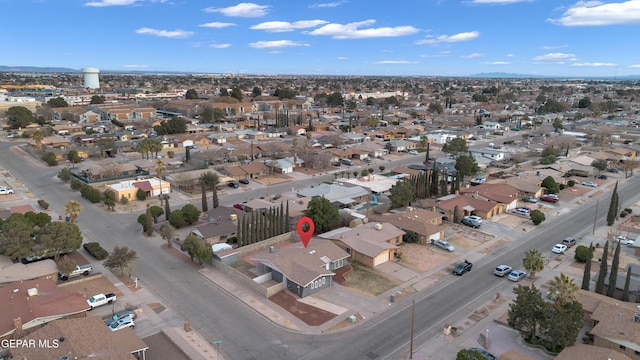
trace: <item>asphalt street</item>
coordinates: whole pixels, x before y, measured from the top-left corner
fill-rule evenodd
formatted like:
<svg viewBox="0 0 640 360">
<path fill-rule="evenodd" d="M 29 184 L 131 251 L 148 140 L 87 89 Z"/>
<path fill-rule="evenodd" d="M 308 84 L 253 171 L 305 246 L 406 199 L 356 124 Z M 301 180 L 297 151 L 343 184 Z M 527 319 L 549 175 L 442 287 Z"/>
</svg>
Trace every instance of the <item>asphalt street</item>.
<svg viewBox="0 0 640 360">
<path fill-rule="evenodd" d="M 155 293 L 162 302 L 191 323 L 194 329 L 210 340 L 224 340 L 220 350 L 228 359 L 388 359 L 406 358 L 410 334 L 411 314 L 411 296 L 401 300 L 382 315 L 365 321 L 346 332 L 320 335 L 306 335 L 279 328 L 183 263 L 145 239 L 136 220 L 139 213 L 124 215 L 110 213 L 81 199 L 80 195 L 54 179 L 60 168 L 34 167 L 26 157 L 10 149 L 15 144 L 2 142 L 0 146 L 3 155 L 1 163 L 31 190 L 36 197 L 46 199 L 57 212 L 62 213 L 64 204 L 73 198 L 84 205 L 78 222 L 87 241 L 98 241 L 110 250 L 115 246 L 127 246 L 137 251 L 139 257 L 136 273 L 146 287 Z M 574 236 L 591 232 L 597 202 L 592 199 L 569 213 L 549 219 L 535 231 L 523 233 L 521 229 L 515 229 L 502 235 L 513 240 L 508 248 L 496 255 L 488 255 L 474 263 L 474 271 L 462 277 L 448 277 L 431 286 L 424 292 L 416 294 L 415 341 L 416 345 L 441 333 L 443 324 L 464 317 L 473 308 L 492 299 L 496 289 L 504 283 L 489 274 L 498 263 L 520 264 L 525 250 L 535 246 L 547 253 L 553 244 L 567 236 Z M 619 193 L 626 206 L 640 198 L 640 177 L 633 177 L 621 183 Z M 311 180 L 271 186 L 268 191 L 272 194 L 333 179 L 332 174 L 315 176 Z M 257 192 L 231 194 L 221 200 L 225 203 L 243 201 L 246 196 L 257 197 L 266 195 L 266 188 Z M 610 191 L 599 197 L 598 223 L 603 224 Z M 408 164 L 416 161 L 416 156 L 401 158 Z"/>
</svg>

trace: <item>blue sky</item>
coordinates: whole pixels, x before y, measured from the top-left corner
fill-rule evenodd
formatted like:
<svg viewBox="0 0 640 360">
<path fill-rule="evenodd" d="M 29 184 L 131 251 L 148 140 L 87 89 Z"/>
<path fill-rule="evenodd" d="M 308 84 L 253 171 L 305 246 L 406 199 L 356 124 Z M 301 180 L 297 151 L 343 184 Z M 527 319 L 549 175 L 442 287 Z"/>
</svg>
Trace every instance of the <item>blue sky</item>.
<svg viewBox="0 0 640 360">
<path fill-rule="evenodd" d="M 180 71 L 198 73 L 349 75 L 409 75 L 462 76 L 480 73 L 499 72 L 556 76 L 619 76 L 640 74 L 640 0 L 595 1 L 533 0 L 401 0 L 394 1 L 280 0 L 249 2 L 184 0 L 0 0 L 3 17 L 3 35 L 0 39 L 0 65 L 82 68 L 87 67 L 119 71 Z"/>
</svg>

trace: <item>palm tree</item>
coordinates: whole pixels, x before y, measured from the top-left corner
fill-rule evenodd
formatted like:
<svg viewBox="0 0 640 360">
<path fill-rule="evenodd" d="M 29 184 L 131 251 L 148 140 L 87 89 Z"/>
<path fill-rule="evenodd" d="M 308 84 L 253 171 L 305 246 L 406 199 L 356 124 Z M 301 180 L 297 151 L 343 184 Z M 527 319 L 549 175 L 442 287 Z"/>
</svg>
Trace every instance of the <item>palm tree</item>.
<svg viewBox="0 0 640 360">
<path fill-rule="evenodd" d="M 82 209 L 82 205 L 78 202 L 74 200 L 71 200 L 65 204 L 64 207 L 64 212 L 69 218 L 70 222 L 76 222 L 79 215 Z"/>
<path fill-rule="evenodd" d="M 32 139 L 37 148 L 40 149 L 42 145 L 42 143 L 44 139 L 44 135 L 41 130 L 36 130 L 31 136 Z"/>
<path fill-rule="evenodd" d="M 544 259 L 543 255 L 539 249 L 535 248 L 531 248 L 525 252 L 525 255 L 523 259 L 523 266 L 526 271 L 530 274 L 530 278 L 535 278 L 536 273 L 541 272 L 544 268 Z"/>
<path fill-rule="evenodd" d="M 165 165 L 162 159 L 157 159 L 156 164 L 156 168 L 155 168 L 157 176 L 159 180 L 160 188 L 160 196 L 159 194 L 160 201 L 160 205 L 162 205 L 163 192 L 162 191 L 162 174 L 165 168 Z"/>
<path fill-rule="evenodd" d="M 563 306 L 568 303 L 576 300 L 575 294 L 579 289 L 578 285 L 574 283 L 574 279 L 570 278 L 562 272 L 559 276 L 555 276 L 553 280 L 550 283 L 550 291 L 553 297 L 554 302 L 559 305 Z"/>
<path fill-rule="evenodd" d="M 200 181 L 204 183 L 206 186 L 211 188 L 213 193 L 212 199 L 213 207 L 215 210 L 219 205 L 217 193 L 217 186 L 219 183 L 219 176 L 214 173 L 210 171 L 205 173 L 200 176 Z"/>
</svg>

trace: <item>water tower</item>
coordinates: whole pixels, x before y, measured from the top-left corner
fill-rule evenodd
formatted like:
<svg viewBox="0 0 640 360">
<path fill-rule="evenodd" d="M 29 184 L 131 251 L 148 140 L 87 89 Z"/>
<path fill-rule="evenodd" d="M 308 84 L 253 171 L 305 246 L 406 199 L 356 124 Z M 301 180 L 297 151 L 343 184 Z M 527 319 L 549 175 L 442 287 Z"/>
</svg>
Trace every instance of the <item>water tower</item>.
<svg viewBox="0 0 640 360">
<path fill-rule="evenodd" d="M 81 71 L 83 73 L 84 79 L 84 88 L 87 89 L 98 89 L 100 88 L 99 81 L 99 69 L 93 68 L 87 67 L 89 68 L 82 68 Z"/>
</svg>

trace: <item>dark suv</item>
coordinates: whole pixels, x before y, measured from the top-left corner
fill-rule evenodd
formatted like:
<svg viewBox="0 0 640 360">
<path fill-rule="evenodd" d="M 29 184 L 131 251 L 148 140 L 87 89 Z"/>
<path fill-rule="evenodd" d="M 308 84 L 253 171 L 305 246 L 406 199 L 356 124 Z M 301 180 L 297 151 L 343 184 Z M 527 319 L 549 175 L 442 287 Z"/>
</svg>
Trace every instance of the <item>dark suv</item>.
<svg viewBox="0 0 640 360">
<path fill-rule="evenodd" d="M 576 244 L 576 240 L 574 238 L 568 237 L 562 240 L 562 244 L 567 246 L 568 249 Z"/>
<path fill-rule="evenodd" d="M 466 260 L 463 262 L 458 264 L 453 270 L 453 274 L 461 276 L 466 272 L 467 272 L 471 271 L 472 267 L 472 263 Z"/>
</svg>

